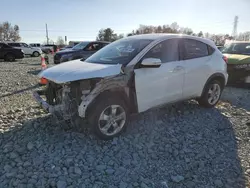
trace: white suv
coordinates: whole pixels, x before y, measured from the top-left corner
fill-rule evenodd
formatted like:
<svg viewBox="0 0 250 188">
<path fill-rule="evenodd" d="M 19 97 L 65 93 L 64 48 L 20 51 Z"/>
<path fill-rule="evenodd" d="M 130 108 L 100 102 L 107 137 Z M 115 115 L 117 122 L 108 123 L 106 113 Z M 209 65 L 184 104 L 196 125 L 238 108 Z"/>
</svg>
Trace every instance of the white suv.
<svg viewBox="0 0 250 188">
<path fill-rule="evenodd" d="M 108 45 L 85 60 L 76 60 L 67 62 L 47 69 L 40 74 L 40 77 L 46 78 L 49 82 L 45 91 L 40 91 L 34 92 L 35 99 L 42 105 L 45 110 L 68 119 L 74 120 L 78 118 L 87 120 L 96 134 L 103 139 L 109 139 L 120 134 L 125 129 L 129 114 L 142 112 L 154 107 L 183 100 L 195 98 L 203 107 L 212 107 L 216 105 L 219 100 L 224 87 L 228 81 L 227 66 L 227 60 L 217 48 L 213 42 L 207 39 L 192 36 L 169 34 L 147 34 L 141 35 L 131 36 L 114 42 Z M 45 94 L 47 101 L 43 100 L 41 95 Z"/>
<path fill-rule="evenodd" d="M 25 43 L 21 42 L 6 42 L 8 45 L 13 47 L 16 48 L 23 50 L 23 51 L 25 55 L 29 55 L 32 56 L 37 57 L 42 54 L 42 52 L 41 48 L 36 47 L 32 47 Z"/>
</svg>

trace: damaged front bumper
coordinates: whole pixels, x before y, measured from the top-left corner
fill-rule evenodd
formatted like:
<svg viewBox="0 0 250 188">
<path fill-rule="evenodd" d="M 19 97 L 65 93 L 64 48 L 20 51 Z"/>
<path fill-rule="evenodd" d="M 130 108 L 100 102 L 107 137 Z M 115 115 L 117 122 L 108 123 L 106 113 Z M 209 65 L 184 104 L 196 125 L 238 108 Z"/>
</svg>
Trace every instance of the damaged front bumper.
<svg viewBox="0 0 250 188">
<path fill-rule="evenodd" d="M 33 96 L 35 100 L 45 111 L 54 115 L 59 119 L 62 120 L 62 119 L 67 120 L 71 119 L 75 113 L 70 109 L 70 105 L 72 104 L 68 104 L 64 103 L 55 105 L 51 105 L 47 102 L 40 96 L 45 95 L 45 91 L 43 90 L 38 90 L 40 91 L 35 91 L 33 92 Z"/>
<path fill-rule="evenodd" d="M 53 106 L 49 105 L 40 95 L 44 94 L 44 91 L 34 91 L 33 94 L 33 96 L 36 102 L 47 112 L 52 113 L 53 111 Z"/>
</svg>

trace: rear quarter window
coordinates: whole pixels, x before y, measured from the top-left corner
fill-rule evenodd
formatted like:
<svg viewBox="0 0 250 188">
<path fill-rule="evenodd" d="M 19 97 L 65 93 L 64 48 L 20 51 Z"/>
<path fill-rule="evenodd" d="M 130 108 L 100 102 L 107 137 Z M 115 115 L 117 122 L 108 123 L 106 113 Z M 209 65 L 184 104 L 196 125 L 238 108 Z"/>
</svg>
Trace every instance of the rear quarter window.
<svg viewBox="0 0 250 188">
<path fill-rule="evenodd" d="M 214 53 L 215 49 L 209 45 L 207 45 L 208 51 L 208 55 L 212 55 Z"/>
<path fill-rule="evenodd" d="M 183 53 L 184 59 L 189 60 L 187 59 L 192 59 L 197 58 L 204 57 L 209 55 L 208 45 L 204 43 L 194 39 L 184 39 L 183 42 Z"/>
</svg>

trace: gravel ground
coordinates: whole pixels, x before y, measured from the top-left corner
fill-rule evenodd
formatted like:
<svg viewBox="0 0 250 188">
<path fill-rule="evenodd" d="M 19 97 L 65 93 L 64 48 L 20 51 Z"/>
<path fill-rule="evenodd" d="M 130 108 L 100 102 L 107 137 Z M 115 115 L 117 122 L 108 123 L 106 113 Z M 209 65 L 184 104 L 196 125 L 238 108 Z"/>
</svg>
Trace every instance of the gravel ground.
<svg viewBox="0 0 250 188">
<path fill-rule="evenodd" d="M 19 62 L 0 62 L 0 170 L 0 187 L 18 187 L 22 188 L 41 187 L 55 187 L 60 188 L 73 187 L 118 187 L 122 188 L 129 187 L 155 188 L 196 187 L 202 188 L 223 187 L 233 188 L 250 187 L 250 94 L 250 90 L 231 88 L 225 88 L 221 101 L 215 109 L 205 109 L 198 106 L 196 102 L 192 101 L 185 102 L 149 111 L 132 117 L 127 130 L 125 134 L 111 141 L 99 141 L 92 135 L 85 132 L 79 133 L 75 128 L 67 130 L 62 122 L 56 123 L 52 117 L 44 113 L 32 99 L 31 92 L 36 86 L 38 80 L 34 74 L 40 70 L 40 58 L 26 58 Z"/>
</svg>

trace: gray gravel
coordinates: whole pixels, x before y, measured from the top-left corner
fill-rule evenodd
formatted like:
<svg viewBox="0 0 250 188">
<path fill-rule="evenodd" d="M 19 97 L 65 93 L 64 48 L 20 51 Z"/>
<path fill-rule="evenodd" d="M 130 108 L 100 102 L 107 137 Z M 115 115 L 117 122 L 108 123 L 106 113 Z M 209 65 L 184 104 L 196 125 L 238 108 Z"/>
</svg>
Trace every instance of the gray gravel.
<svg viewBox="0 0 250 188">
<path fill-rule="evenodd" d="M 68 129 L 62 122 L 56 123 L 51 116 L 44 113 L 32 99 L 31 92 L 37 83 L 37 77 L 32 74 L 40 69 L 40 58 L 28 58 L 18 62 L 0 62 L 0 170 L 0 187 L 56 187 L 61 188 L 72 187 L 119 187 L 123 188 L 140 187 L 159 188 L 192 187 L 206 188 L 219 187 L 238 188 L 250 186 L 250 90 L 231 88 L 226 88 L 221 101 L 215 109 L 205 109 L 198 106 L 196 102 L 189 101 L 146 112 L 140 115 L 132 116 L 126 133 L 111 141 L 100 141 L 86 131 L 79 133 L 76 128 Z"/>
</svg>

